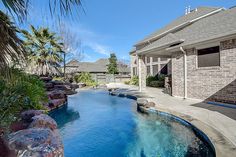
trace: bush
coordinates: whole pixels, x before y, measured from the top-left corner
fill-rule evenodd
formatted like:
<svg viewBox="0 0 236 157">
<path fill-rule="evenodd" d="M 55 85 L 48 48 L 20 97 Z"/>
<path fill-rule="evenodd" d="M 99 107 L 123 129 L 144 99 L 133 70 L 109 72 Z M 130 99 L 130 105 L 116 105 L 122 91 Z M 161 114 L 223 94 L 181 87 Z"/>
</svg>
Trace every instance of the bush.
<svg viewBox="0 0 236 157">
<path fill-rule="evenodd" d="M 147 86 L 154 87 L 164 87 L 164 83 L 166 75 L 160 74 L 159 75 L 153 76 L 148 76 L 146 80 L 146 82 Z"/>
<path fill-rule="evenodd" d="M 123 82 L 127 85 L 131 84 L 130 83 L 130 80 Z"/>
<path fill-rule="evenodd" d="M 45 92 L 44 83 L 36 76 L 31 75 L 24 73 L 24 72 L 17 69 L 9 69 L 9 71 L 5 73 L 0 75 L 0 93 L 1 97 L 0 102 L 0 127 L 7 129 L 11 123 L 19 118 L 19 113 L 24 110 L 33 109 L 44 109 L 42 104 L 47 101 L 46 90 Z M 7 73 L 8 76 L 6 76 L 6 73 Z"/>
<path fill-rule="evenodd" d="M 149 86 L 152 87 L 164 87 L 164 82 L 162 81 L 151 81 Z"/>
<path fill-rule="evenodd" d="M 153 81 L 157 81 L 158 79 L 157 75 L 155 76 L 148 76 L 146 80 L 147 87 L 148 86 L 150 86 L 150 83 Z"/>
<path fill-rule="evenodd" d="M 63 81 L 64 81 L 64 77 L 56 76 L 52 78 L 54 79 L 52 80 Z"/>
<path fill-rule="evenodd" d="M 138 76 L 133 76 L 130 81 L 130 85 L 139 85 L 139 80 Z"/>
<path fill-rule="evenodd" d="M 83 72 L 80 74 L 75 76 L 74 79 L 76 82 L 77 83 L 84 83 L 88 86 L 97 86 L 98 85 L 92 78 L 92 77 L 90 73 Z"/>
</svg>

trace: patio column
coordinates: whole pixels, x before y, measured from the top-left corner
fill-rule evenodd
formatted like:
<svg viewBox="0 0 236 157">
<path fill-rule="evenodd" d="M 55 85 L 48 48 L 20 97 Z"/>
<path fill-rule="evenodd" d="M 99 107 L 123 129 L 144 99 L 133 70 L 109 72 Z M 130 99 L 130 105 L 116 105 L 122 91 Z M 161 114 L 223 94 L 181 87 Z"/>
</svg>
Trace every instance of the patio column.
<svg viewBox="0 0 236 157">
<path fill-rule="evenodd" d="M 153 76 L 153 57 L 150 57 L 150 75 Z"/>
<path fill-rule="evenodd" d="M 141 93 L 144 89 L 145 91 L 146 85 L 146 80 L 147 72 L 147 68 L 145 64 L 145 56 L 138 56 L 138 61 L 139 65 L 138 63 L 139 69 L 138 67 L 139 75 L 139 90 Z"/>
</svg>

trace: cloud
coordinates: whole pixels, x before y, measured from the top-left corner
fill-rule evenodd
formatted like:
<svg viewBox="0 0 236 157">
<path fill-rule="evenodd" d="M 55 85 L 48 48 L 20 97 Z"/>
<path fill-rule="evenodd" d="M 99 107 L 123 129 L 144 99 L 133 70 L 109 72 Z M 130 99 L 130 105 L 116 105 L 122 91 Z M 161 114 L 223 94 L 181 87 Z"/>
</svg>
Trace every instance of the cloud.
<svg viewBox="0 0 236 157">
<path fill-rule="evenodd" d="M 82 45 L 84 45 L 90 48 L 96 52 L 100 54 L 108 56 L 110 53 L 109 48 L 106 46 L 96 43 L 91 42 L 87 42 Z"/>
<path fill-rule="evenodd" d="M 93 50 L 94 52 L 107 56 L 110 54 L 111 49 L 110 47 L 106 45 L 101 43 L 106 37 L 103 35 L 101 35 L 92 31 L 87 28 L 85 28 L 81 25 L 71 25 L 67 27 L 72 31 L 77 34 L 78 38 L 81 39 L 82 45 L 82 46 L 87 47 Z"/>
<path fill-rule="evenodd" d="M 86 53 L 83 54 L 84 59 L 89 60 L 93 59 L 92 58 L 91 56 Z"/>
</svg>

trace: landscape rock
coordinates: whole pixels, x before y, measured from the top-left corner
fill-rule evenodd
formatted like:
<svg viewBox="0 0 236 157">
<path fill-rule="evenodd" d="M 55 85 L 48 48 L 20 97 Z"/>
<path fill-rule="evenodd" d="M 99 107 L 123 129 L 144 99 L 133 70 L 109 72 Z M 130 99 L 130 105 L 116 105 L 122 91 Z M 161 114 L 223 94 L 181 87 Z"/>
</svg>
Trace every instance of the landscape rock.
<svg viewBox="0 0 236 157">
<path fill-rule="evenodd" d="M 145 106 L 146 108 L 155 107 L 156 104 L 153 102 L 148 102 Z"/>
<path fill-rule="evenodd" d="M 50 99 L 61 99 L 66 98 L 66 93 L 64 91 L 60 90 L 54 90 L 47 93 L 47 94 Z"/>
<path fill-rule="evenodd" d="M 21 119 L 25 122 L 32 122 L 32 117 L 36 116 L 37 115 L 43 114 L 44 111 L 38 110 L 28 110 L 21 113 Z"/>
<path fill-rule="evenodd" d="M 6 143 L 4 139 L 0 137 L 0 157 L 16 157 L 15 151 L 14 150 L 10 150 L 9 147 L 8 143 L 7 142 Z"/>
<path fill-rule="evenodd" d="M 49 82 L 53 79 L 50 77 L 40 77 L 41 80 L 45 82 Z"/>
<path fill-rule="evenodd" d="M 47 82 L 49 83 L 45 83 L 45 87 L 47 91 L 53 89 L 54 86 L 53 83 Z"/>
<path fill-rule="evenodd" d="M 15 151 L 19 157 L 62 157 L 64 156 L 63 145 L 60 137 L 58 133 L 58 131 L 53 131 L 49 129 L 41 128 L 31 128 L 29 129 L 21 130 L 17 132 L 10 134 L 8 140 L 9 145 L 10 149 Z"/>
<path fill-rule="evenodd" d="M 65 102 L 66 104 L 66 99 L 64 98 L 62 99 L 56 99 L 50 100 L 50 102 L 48 104 L 49 107 L 52 108 L 60 106 L 64 104 Z"/>
<path fill-rule="evenodd" d="M 138 106 L 144 106 L 149 102 L 147 100 L 142 98 L 138 98 L 137 101 Z"/>
<path fill-rule="evenodd" d="M 86 86 L 86 84 L 84 83 L 78 83 L 79 88 L 82 88 Z"/>
<path fill-rule="evenodd" d="M 63 81 L 55 80 L 50 82 L 54 85 L 63 85 L 65 83 Z"/>
<path fill-rule="evenodd" d="M 40 114 L 42 115 L 39 115 L 32 117 L 32 121 L 33 120 L 29 126 L 29 128 L 51 128 L 49 129 L 53 130 L 57 129 L 57 123 L 49 116 L 45 114 Z"/>
<path fill-rule="evenodd" d="M 17 121 L 12 123 L 10 126 L 10 130 L 13 132 L 14 132 L 28 128 L 28 127 L 30 123 L 31 122 L 24 122 L 22 119 L 21 121 Z"/>
</svg>

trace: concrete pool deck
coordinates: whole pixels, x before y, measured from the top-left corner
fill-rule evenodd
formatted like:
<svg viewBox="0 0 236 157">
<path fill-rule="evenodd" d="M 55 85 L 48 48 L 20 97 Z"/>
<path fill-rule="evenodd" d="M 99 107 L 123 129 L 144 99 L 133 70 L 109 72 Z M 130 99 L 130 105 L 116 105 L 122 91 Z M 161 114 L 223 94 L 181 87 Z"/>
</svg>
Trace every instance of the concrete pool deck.
<svg viewBox="0 0 236 157">
<path fill-rule="evenodd" d="M 235 156 L 236 152 L 236 108 L 230 108 L 208 104 L 201 102 L 201 100 L 190 99 L 186 99 L 174 97 L 164 93 L 163 90 L 164 89 L 147 87 L 145 91 L 141 93 L 138 91 L 138 87 L 115 83 L 112 83 L 107 85 L 108 88 L 118 88 L 118 92 L 134 96 L 138 98 L 144 98 L 151 102 L 155 102 L 155 109 L 161 111 L 169 113 L 179 117 L 189 122 L 204 132 L 208 136 L 215 148 L 217 157 L 220 156 L 225 157 L 229 156 L 230 157 Z"/>
</svg>

